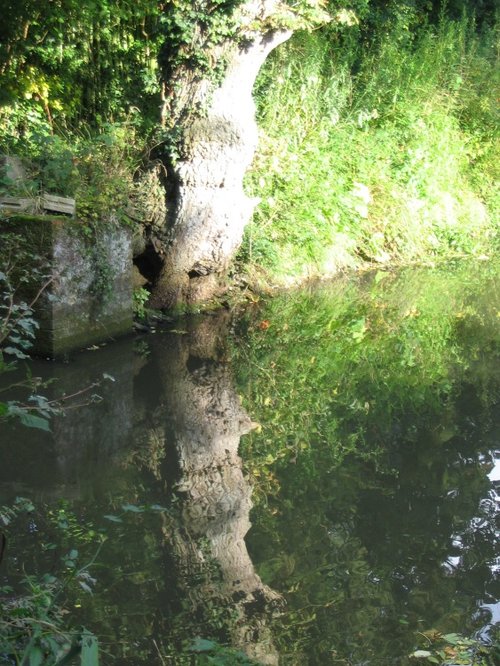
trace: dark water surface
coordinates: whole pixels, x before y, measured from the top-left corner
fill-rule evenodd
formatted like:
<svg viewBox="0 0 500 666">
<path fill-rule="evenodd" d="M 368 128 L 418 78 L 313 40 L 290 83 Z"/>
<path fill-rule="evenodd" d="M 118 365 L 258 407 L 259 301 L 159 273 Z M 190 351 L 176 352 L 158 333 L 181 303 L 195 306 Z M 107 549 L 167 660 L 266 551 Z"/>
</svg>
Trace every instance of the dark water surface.
<svg viewBox="0 0 500 666">
<path fill-rule="evenodd" d="M 496 264 L 488 261 L 391 273 L 384 271 L 277 297 L 267 304 L 256 304 L 235 321 L 226 312 L 177 322 L 175 332 L 164 330 L 76 355 L 69 363 L 36 362 L 31 365 L 32 374 L 55 380 L 44 392 L 57 396 L 77 392 L 107 374 L 88 405 L 89 391 L 73 399 L 65 415 L 53 418 L 51 434 L 17 425 L 0 425 L 0 505 L 11 505 L 18 496 L 29 498 L 36 508 L 7 526 L 8 548 L 0 583 L 14 585 L 25 573 L 64 575 L 70 552 L 80 569 L 96 556 L 88 578 L 80 577 L 64 598 L 71 626 L 84 625 L 99 637 L 102 664 L 244 663 L 230 649 L 205 662 L 212 653 L 194 654 L 190 648 L 199 636 L 198 647 L 227 646 L 262 664 L 338 664 L 375 665 L 416 663 L 407 656 L 430 641 L 421 635 L 432 630 L 491 638 L 500 620 L 498 514 L 500 473 L 499 278 Z"/>
</svg>

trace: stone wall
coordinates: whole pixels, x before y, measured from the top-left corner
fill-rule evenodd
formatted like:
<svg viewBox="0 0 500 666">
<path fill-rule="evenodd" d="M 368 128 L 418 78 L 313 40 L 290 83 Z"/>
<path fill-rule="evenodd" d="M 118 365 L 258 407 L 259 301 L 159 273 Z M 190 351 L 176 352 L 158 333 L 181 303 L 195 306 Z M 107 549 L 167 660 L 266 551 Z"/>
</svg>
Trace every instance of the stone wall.
<svg viewBox="0 0 500 666">
<path fill-rule="evenodd" d="M 127 229 L 107 224 L 92 238 L 86 238 L 79 221 L 65 217 L 31 216 L 15 216 L 0 221 L 0 241 L 2 232 L 13 232 L 27 239 L 34 253 L 42 255 L 48 263 L 48 271 L 52 279 L 35 306 L 35 316 L 40 325 L 32 352 L 36 354 L 53 358 L 62 357 L 72 351 L 132 332 L 133 315 L 132 300 L 132 260 L 131 235 Z M 20 292 L 20 297 L 28 301 L 41 285 L 34 284 Z"/>
</svg>

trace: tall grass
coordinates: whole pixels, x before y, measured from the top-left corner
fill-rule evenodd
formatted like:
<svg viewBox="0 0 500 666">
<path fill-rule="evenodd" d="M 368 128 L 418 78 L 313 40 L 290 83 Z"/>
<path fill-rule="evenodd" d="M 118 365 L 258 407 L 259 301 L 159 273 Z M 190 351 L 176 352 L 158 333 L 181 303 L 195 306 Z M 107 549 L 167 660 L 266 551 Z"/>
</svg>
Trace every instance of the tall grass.
<svg viewBox="0 0 500 666">
<path fill-rule="evenodd" d="M 425 27 L 413 38 L 402 38 L 397 25 L 363 50 L 354 72 L 354 49 L 359 53 L 360 39 L 338 42 L 331 30 L 299 35 L 276 52 L 262 73 L 255 89 L 261 128 L 260 147 L 246 185 L 263 199 L 249 228 L 239 257 L 249 266 L 268 268 L 272 276 L 283 281 L 317 273 L 332 273 L 343 267 L 355 267 L 364 262 L 411 261 L 431 257 L 485 252 L 495 241 L 499 210 L 498 167 L 500 156 L 497 131 L 499 86 L 497 33 L 493 28 L 479 36 L 469 20 L 454 22 L 445 19 L 436 27 Z"/>
</svg>

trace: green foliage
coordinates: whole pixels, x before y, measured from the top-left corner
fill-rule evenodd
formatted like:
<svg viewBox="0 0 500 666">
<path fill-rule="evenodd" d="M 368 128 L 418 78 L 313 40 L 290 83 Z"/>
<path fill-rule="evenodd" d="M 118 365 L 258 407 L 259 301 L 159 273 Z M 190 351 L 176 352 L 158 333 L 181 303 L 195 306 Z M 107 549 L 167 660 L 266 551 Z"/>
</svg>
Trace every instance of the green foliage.
<svg viewBox="0 0 500 666">
<path fill-rule="evenodd" d="M 481 579 L 479 597 L 486 588 L 494 595 L 496 549 L 494 491 L 486 476 L 492 465 L 488 451 L 495 448 L 496 412 L 500 391 L 496 368 L 500 347 L 498 331 L 498 261 L 478 263 L 466 261 L 421 270 L 380 271 L 312 287 L 305 294 L 281 294 L 262 307 L 255 306 L 234 345 L 233 356 L 244 406 L 262 426 L 241 440 L 241 452 L 255 485 L 253 527 L 248 539 L 253 561 L 264 582 L 287 596 L 287 609 L 274 625 L 275 646 L 292 663 L 321 664 L 331 654 L 333 663 L 369 663 L 375 666 L 419 664 L 409 655 L 417 649 L 435 652 L 421 632 L 431 625 L 444 636 L 456 630 L 470 638 L 488 618 L 487 612 L 479 618 L 475 601 L 468 605 L 457 590 Z M 480 641 L 463 642 L 470 662 L 475 649 L 479 664 Z M 460 556 L 460 565 L 442 571 L 449 556 Z M 483 499 L 492 488 L 492 504 Z M 445 646 L 436 641 L 436 654 Z"/>
<path fill-rule="evenodd" d="M 23 572 L 19 582 L 20 588 L 15 593 L 11 586 L 0 587 L 0 658 L 8 663 L 19 665 L 46 664 L 52 666 L 74 663 L 77 656 L 81 666 L 98 666 L 99 658 L 98 642 L 95 636 L 85 628 L 74 630 L 66 628 L 67 594 L 74 594 L 74 588 L 82 589 L 91 595 L 95 580 L 87 571 L 99 553 L 100 545 L 93 558 L 87 565 L 78 566 L 79 552 L 73 547 L 61 557 L 60 568 L 56 574 L 33 575 Z M 24 498 L 17 498 L 13 505 L 0 508 L 0 526 L 9 533 L 11 523 L 22 518 L 26 512 L 30 518 L 36 511 L 32 503 Z M 71 526 L 59 513 L 57 525 L 62 532 L 70 532 Z M 56 547 L 46 541 L 45 549 L 49 551 Z M 70 515 L 68 511 L 62 510 L 65 517 Z M 76 523 L 72 515 L 69 522 Z"/>
<path fill-rule="evenodd" d="M 142 319 L 146 319 L 146 304 L 150 296 L 150 294 L 148 290 L 142 287 L 134 289 L 133 295 L 134 313 L 137 318 Z"/>
<path fill-rule="evenodd" d="M 16 361 L 27 359 L 39 324 L 34 317 L 33 309 L 40 295 L 50 282 L 45 259 L 31 249 L 28 240 L 4 231 L 2 235 L 2 244 L 0 248 L 0 375 L 15 369 Z M 0 388 L 0 394 L 9 393 L 21 388 L 29 390 L 31 394 L 27 403 L 22 403 L 17 400 L 0 400 L 0 422 L 10 418 L 18 418 L 23 425 L 48 431 L 48 420 L 57 410 L 35 391 L 40 388 L 41 380 L 28 375 L 26 379 Z M 32 293 L 28 301 L 22 299 Z M 24 296 L 18 295 L 19 290 Z"/>
<path fill-rule="evenodd" d="M 486 252 L 496 243 L 499 196 L 497 123 L 498 71 L 495 28 L 478 35 L 469 21 L 452 22 L 443 18 L 437 26 L 426 25 L 415 9 L 397 2 L 398 11 L 386 7 L 386 19 L 370 13 L 371 22 L 334 23 L 311 35 L 299 34 L 272 55 L 261 73 L 256 90 L 262 132 L 260 145 L 248 183 L 249 190 L 263 199 L 248 230 L 240 256 L 244 264 L 256 264 L 283 281 L 311 274 L 332 273 L 342 267 L 354 267 L 366 262 L 408 261 L 430 256 Z"/>
<path fill-rule="evenodd" d="M 117 120 L 126 116 L 131 106 L 139 106 L 142 112 L 151 113 L 159 103 L 158 87 L 156 77 L 156 54 L 159 39 L 158 26 L 159 6 L 152 0 L 140 0 L 136 2 L 109 0 L 82 3 L 72 0 L 56 3 L 45 0 L 36 3 L 24 2 L 8 3 L 2 12 L 4 18 L 0 32 L 0 73 L 2 80 L 0 103 L 0 116 L 2 123 L 16 119 L 20 130 L 36 118 L 43 119 L 53 128 L 59 128 L 67 121 L 74 123 L 86 120 L 94 124 L 106 118 Z"/>
<path fill-rule="evenodd" d="M 38 285 L 47 285 L 50 281 L 46 260 L 31 248 L 28 240 L 3 230 L 0 255 L 0 359 L 5 354 L 21 359 L 27 358 L 27 350 L 31 347 L 38 325 L 33 316 L 33 307 L 40 294 Z M 28 303 L 17 296 L 18 291 L 28 294 L 32 293 L 33 297 Z"/>
<path fill-rule="evenodd" d="M 137 186 L 133 179 L 145 150 L 145 138 L 139 130 L 139 115 L 134 112 L 121 123 L 104 123 L 98 131 L 92 131 L 83 124 L 77 131 L 53 135 L 45 124 L 32 123 L 22 136 L 14 133 L 5 138 L 4 151 L 14 153 L 23 160 L 27 174 L 25 179 L 13 182 L 3 178 L 1 189 L 4 194 L 32 198 L 33 208 L 37 210 L 37 197 L 44 192 L 76 199 L 76 213 L 79 219 L 88 223 L 87 231 L 91 234 L 92 224 L 104 224 L 108 221 L 130 223 L 127 213 L 131 197 L 137 193 Z"/>
<path fill-rule="evenodd" d="M 19 361 L 27 360 L 39 326 L 34 310 L 40 297 L 49 299 L 53 296 L 43 294 L 53 280 L 46 258 L 33 249 L 32 239 L 7 231 L 3 231 L 0 249 L 0 376 L 16 370 Z M 100 400 L 95 390 L 105 380 L 115 381 L 108 375 L 104 374 L 102 380 L 98 380 L 73 392 L 50 400 L 39 393 L 51 382 L 45 382 L 39 377 L 34 377 L 28 367 L 25 378 L 20 379 L 18 374 L 16 380 L 10 382 L 5 378 L 0 387 L 0 424 L 9 419 L 18 419 L 23 426 L 49 431 L 50 419 L 55 415 L 60 414 L 69 403 L 74 407 L 79 406 L 81 400 L 93 402 Z M 96 241 L 91 248 L 96 265 L 96 279 L 92 287 L 103 300 L 107 297 L 109 290 L 108 274 L 111 269 L 103 257 L 103 245 Z"/>
<path fill-rule="evenodd" d="M 206 105 L 217 85 L 222 81 L 232 54 L 238 50 L 272 32 L 283 30 L 311 29 L 329 20 L 329 15 L 323 8 L 327 0 L 304 0 L 278 3 L 274 6 L 268 7 L 239 0 L 199 0 L 192 2 L 185 0 L 170 0 L 164 4 L 160 22 L 164 40 L 159 55 L 159 60 L 164 88 L 163 122 L 166 127 L 163 146 L 166 161 L 174 164 L 182 150 L 183 125 L 192 117 L 206 113 Z M 191 87 L 195 89 L 202 80 L 207 84 L 202 95 L 193 94 Z"/>
<path fill-rule="evenodd" d="M 164 79 L 169 82 L 179 67 L 188 67 L 193 69 L 199 74 L 216 78 L 220 77 L 221 61 L 217 62 L 213 51 L 214 47 L 229 39 L 235 39 L 238 23 L 237 10 L 244 0 L 231 0 L 223 2 L 191 2 L 184 0 L 180 2 L 172 0 L 165 4 L 164 11 L 160 19 L 164 40 L 160 56 Z"/>
</svg>

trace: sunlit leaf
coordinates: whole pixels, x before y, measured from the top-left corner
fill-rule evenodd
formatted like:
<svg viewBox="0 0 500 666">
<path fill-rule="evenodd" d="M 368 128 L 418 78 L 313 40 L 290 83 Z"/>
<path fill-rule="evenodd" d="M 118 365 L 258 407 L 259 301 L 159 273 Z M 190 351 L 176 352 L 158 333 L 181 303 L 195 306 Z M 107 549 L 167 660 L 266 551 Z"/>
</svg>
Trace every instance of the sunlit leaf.
<svg viewBox="0 0 500 666">
<path fill-rule="evenodd" d="M 129 504 L 124 504 L 123 506 L 122 504 L 122 509 L 127 512 L 141 513 L 145 510 L 144 509 L 135 505 Z"/>
<path fill-rule="evenodd" d="M 167 508 L 157 504 L 154 504 L 149 507 L 152 510 L 160 512 L 166 512 L 167 510 Z"/>
<path fill-rule="evenodd" d="M 24 410 L 23 409 L 13 405 L 9 405 L 9 414 L 16 416 L 19 418 L 22 424 L 28 427 L 34 428 L 50 432 L 50 428 L 48 419 L 29 413 Z"/>
<path fill-rule="evenodd" d="M 93 594 L 93 592 L 91 588 L 88 584 L 83 581 L 79 581 L 79 584 L 84 591 L 90 594 Z"/>
<path fill-rule="evenodd" d="M 443 640 L 453 645 L 454 645 L 458 644 L 461 640 L 462 638 L 459 634 L 455 633 L 451 633 L 443 635 Z"/>
<path fill-rule="evenodd" d="M 114 515 L 107 514 L 109 515 L 104 515 L 104 518 L 112 522 L 121 523 L 124 521 L 119 517 Z"/>
</svg>

